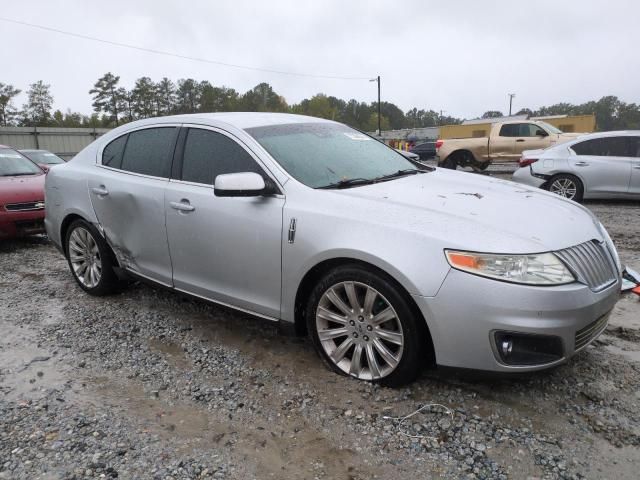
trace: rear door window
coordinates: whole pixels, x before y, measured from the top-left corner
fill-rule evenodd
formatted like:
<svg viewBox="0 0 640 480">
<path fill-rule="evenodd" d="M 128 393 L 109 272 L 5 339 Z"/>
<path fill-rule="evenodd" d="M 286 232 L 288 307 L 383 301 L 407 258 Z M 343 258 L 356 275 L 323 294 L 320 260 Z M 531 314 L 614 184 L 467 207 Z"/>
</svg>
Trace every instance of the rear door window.
<svg viewBox="0 0 640 480">
<path fill-rule="evenodd" d="M 514 137 L 519 136 L 519 128 L 520 124 L 506 124 L 501 127 L 500 131 L 499 136 L 506 137 Z"/>
<path fill-rule="evenodd" d="M 169 178 L 177 133 L 177 127 L 160 127 L 140 130 L 129 133 L 128 138 L 122 159 L 121 169 L 127 171 L 156 177 Z"/>
<path fill-rule="evenodd" d="M 213 185 L 217 176 L 222 174 L 248 172 L 263 174 L 262 170 L 248 152 L 234 140 L 220 133 L 208 130 L 192 128 L 188 131 L 184 149 L 181 180 L 192 182 Z"/>
<path fill-rule="evenodd" d="M 632 137 L 621 136 L 623 137 L 608 137 L 589 140 L 575 144 L 571 148 L 576 154 L 586 156 L 600 156 L 625 157 L 634 156 L 632 149 Z"/>
</svg>

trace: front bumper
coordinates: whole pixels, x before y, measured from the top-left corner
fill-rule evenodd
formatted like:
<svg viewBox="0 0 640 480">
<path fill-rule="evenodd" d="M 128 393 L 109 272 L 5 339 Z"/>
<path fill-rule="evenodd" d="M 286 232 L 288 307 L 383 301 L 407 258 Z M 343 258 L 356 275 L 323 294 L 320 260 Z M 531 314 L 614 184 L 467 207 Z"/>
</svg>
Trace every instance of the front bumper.
<svg viewBox="0 0 640 480">
<path fill-rule="evenodd" d="M 4 239 L 20 237 L 37 234 L 45 233 L 44 220 L 45 213 L 43 208 L 42 210 L 22 211 L 10 212 L 0 211 L 0 239 Z"/>
<path fill-rule="evenodd" d="M 608 316 L 619 296 L 621 284 L 620 280 L 601 292 L 592 292 L 588 286 L 579 283 L 550 287 L 525 286 L 492 280 L 452 269 L 435 297 L 413 296 L 427 321 L 434 344 L 436 361 L 439 365 L 493 371 L 532 371 L 547 368 L 564 362 L 576 352 L 576 334 L 580 340 L 584 331 L 593 331 L 587 342 L 579 345 L 580 349 L 595 339 L 606 326 Z M 497 352 L 494 335 L 495 331 L 502 331 L 553 336 L 561 338 L 563 355 L 559 359 L 549 363 L 521 366 L 508 365 L 503 362 Z"/>
<path fill-rule="evenodd" d="M 546 183 L 547 179 L 537 177 L 532 175 L 531 166 L 519 168 L 514 172 L 512 177 L 512 181 L 534 187 L 540 188 Z"/>
</svg>

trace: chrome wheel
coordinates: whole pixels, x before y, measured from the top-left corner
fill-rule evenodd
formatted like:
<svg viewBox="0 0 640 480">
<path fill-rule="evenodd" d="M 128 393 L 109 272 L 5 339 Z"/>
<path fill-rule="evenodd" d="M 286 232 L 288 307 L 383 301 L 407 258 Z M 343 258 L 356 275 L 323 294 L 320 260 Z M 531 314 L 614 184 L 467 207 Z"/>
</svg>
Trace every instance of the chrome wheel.
<svg viewBox="0 0 640 480">
<path fill-rule="evenodd" d="M 82 227 L 76 227 L 69 237 L 68 246 L 69 259 L 74 273 L 79 282 L 84 286 L 88 288 L 95 288 L 100 282 L 102 275 L 102 263 L 98 246 L 91 233 L 86 229 Z"/>
<path fill-rule="evenodd" d="M 569 199 L 573 199 L 576 195 L 577 191 L 577 186 L 574 181 L 569 178 L 559 178 L 552 182 L 549 188 L 550 192 L 554 193 L 561 196 Z"/>
<path fill-rule="evenodd" d="M 330 360 L 343 372 L 362 380 L 374 380 L 384 378 L 394 371 L 402 357 L 405 340 L 401 324 L 396 311 L 382 294 L 373 288 L 363 283 L 346 281 L 338 283 L 329 288 L 321 297 L 316 312 L 316 329 L 322 347 Z"/>
</svg>

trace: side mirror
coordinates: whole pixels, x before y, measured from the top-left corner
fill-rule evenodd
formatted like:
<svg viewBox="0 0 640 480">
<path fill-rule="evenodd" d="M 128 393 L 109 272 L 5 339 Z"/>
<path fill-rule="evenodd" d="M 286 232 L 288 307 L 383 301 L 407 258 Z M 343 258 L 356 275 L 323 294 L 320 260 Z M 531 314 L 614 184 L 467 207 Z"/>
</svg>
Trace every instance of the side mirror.
<svg viewBox="0 0 640 480">
<path fill-rule="evenodd" d="M 536 132 L 536 136 L 539 136 L 544 137 L 548 136 L 548 133 L 545 131 L 541 129 L 538 129 Z"/>
<path fill-rule="evenodd" d="M 249 197 L 260 196 L 275 193 L 274 188 L 267 188 L 264 178 L 259 174 L 251 172 L 244 172 L 240 173 L 224 174 L 216 176 L 214 186 L 214 195 L 221 197 Z"/>
</svg>

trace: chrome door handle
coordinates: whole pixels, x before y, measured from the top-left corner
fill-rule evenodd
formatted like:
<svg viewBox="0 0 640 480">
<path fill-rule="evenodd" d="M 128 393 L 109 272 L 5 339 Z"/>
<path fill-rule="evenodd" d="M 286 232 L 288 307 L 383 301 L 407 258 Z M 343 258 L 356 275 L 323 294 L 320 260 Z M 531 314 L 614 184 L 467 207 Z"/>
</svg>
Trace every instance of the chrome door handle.
<svg viewBox="0 0 640 480">
<path fill-rule="evenodd" d="M 93 193 L 99 196 L 105 196 L 109 194 L 108 190 L 102 185 L 99 187 L 94 187 L 91 189 Z"/>
<path fill-rule="evenodd" d="M 189 204 L 188 200 L 183 200 L 179 202 L 170 202 L 170 205 L 173 209 L 184 212 L 190 212 L 195 210 L 195 207 Z"/>
<path fill-rule="evenodd" d="M 635 169 L 640 169 L 640 164 L 637 164 L 632 167 Z"/>
<path fill-rule="evenodd" d="M 575 165 L 578 166 L 587 166 L 590 164 L 587 162 L 576 162 Z"/>
</svg>

